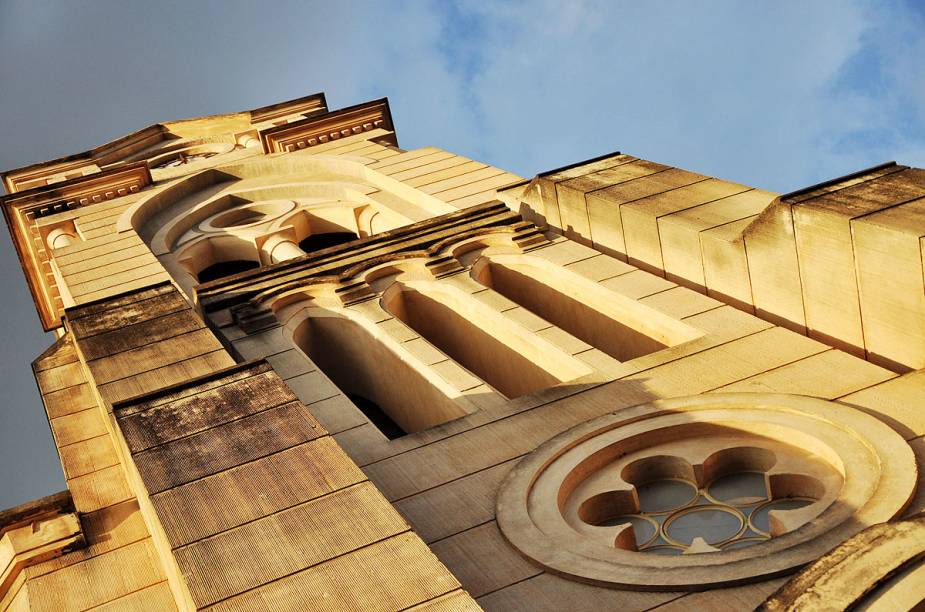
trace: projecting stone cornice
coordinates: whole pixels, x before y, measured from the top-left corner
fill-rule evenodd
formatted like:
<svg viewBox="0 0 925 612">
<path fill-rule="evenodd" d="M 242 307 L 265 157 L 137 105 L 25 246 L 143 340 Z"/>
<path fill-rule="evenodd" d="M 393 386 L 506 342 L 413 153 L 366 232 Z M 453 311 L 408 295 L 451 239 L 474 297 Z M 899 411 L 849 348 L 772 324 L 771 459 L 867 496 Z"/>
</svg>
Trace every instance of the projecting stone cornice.
<svg viewBox="0 0 925 612">
<path fill-rule="evenodd" d="M 307 114 L 326 111 L 327 105 L 324 92 L 314 94 L 293 100 L 258 108 L 250 111 L 251 122 L 255 124 L 272 120 L 296 113 Z"/>
<path fill-rule="evenodd" d="M 29 212 L 39 218 L 64 211 L 113 199 L 138 192 L 153 182 L 146 162 L 142 162 L 117 166 L 97 173 L 50 185 L 42 186 L 0 197 L 0 202 L 5 208 L 14 207 L 23 212 Z"/>
<path fill-rule="evenodd" d="M 59 326 L 63 305 L 56 279 L 50 263 L 49 247 L 45 239 L 51 226 L 40 227 L 39 219 L 77 208 L 138 193 L 152 182 L 146 162 L 142 162 L 118 166 L 101 172 L 48 186 L 38 187 L 29 190 L 0 197 L 0 204 L 18 256 L 24 269 L 29 287 L 44 329 L 48 331 Z"/>
<path fill-rule="evenodd" d="M 380 128 L 392 131 L 393 125 L 387 97 L 377 100 L 349 107 L 322 115 L 307 118 L 303 120 L 261 130 L 259 136 L 265 152 L 270 153 L 289 152 L 307 148 L 349 136 Z M 392 139 L 394 145 L 394 133 Z"/>
<path fill-rule="evenodd" d="M 99 167 L 120 161 L 144 148 L 161 141 L 169 136 L 164 126 L 155 124 L 84 152 L 79 153 L 23 167 L 0 172 L 5 187 L 9 193 L 30 193 L 37 189 L 45 189 L 45 185 L 34 187 L 30 185 L 41 179 L 80 170 L 89 166 L 95 177 Z M 66 183 L 56 183 L 47 187 L 59 187 Z M 80 181 L 81 177 L 73 180 Z"/>
<path fill-rule="evenodd" d="M 64 491 L 59 493 L 0 512 L 0 608 L 6 609 L 19 590 L 18 578 L 25 567 L 60 556 L 84 545 L 84 540 L 80 522 L 74 508 L 70 492 Z"/>
<path fill-rule="evenodd" d="M 207 139 L 218 134 L 234 134 L 251 130 L 258 124 L 295 114 L 312 115 L 326 111 L 326 101 L 323 93 L 316 93 L 311 95 L 251 110 L 154 124 L 83 152 L 0 172 L 0 179 L 9 193 L 23 192 L 48 178 L 75 173 L 99 172 L 99 168 L 131 158 L 149 147 L 165 140 L 178 138 Z"/>
</svg>

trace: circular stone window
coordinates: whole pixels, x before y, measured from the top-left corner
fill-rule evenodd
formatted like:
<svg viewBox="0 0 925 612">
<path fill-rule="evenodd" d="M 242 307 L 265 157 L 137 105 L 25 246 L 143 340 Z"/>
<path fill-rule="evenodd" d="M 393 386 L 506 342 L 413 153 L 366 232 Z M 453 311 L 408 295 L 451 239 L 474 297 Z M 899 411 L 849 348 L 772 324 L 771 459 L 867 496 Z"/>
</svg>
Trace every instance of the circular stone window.
<svg viewBox="0 0 925 612">
<path fill-rule="evenodd" d="M 619 411 L 573 428 L 539 447 L 515 468 L 500 491 L 497 512 L 499 525 L 508 540 L 526 556 L 555 573 L 598 584 L 626 588 L 676 590 L 735 584 L 784 574 L 810 562 L 866 526 L 891 519 L 903 509 L 915 490 L 915 458 L 902 437 L 874 417 L 837 403 L 797 396 L 762 394 L 713 394 L 655 402 Z"/>
</svg>

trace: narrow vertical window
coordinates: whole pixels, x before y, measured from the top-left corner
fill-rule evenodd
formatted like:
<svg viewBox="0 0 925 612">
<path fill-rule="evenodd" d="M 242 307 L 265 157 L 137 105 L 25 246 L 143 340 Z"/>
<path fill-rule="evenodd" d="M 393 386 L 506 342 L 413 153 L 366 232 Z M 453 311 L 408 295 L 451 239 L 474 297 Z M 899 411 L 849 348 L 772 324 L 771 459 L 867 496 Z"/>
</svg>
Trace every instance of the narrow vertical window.
<svg viewBox="0 0 925 612">
<path fill-rule="evenodd" d="M 627 361 L 692 339 L 700 335 L 696 330 L 636 301 L 611 291 L 584 277 L 552 263 L 530 256 L 500 256 L 482 257 L 473 265 L 471 275 L 475 280 L 499 293 L 568 333 L 620 361 Z"/>
<path fill-rule="evenodd" d="M 570 356 L 524 329 L 510 323 L 506 318 L 455 287 L 446 287 L 434 282 L 410 281 L 406 283 L 396 283 L 383 295 L 383 307 L 456 362 L 509 398 L 517 397 L 576 378 L 590 371 Z"/>
<path fill-rule="evenodd" d="M 441 424 L 468 414 L 462 405 L 449 396 L 408 360 L 403 358 L 380 338 L 376 337 L 364 326 L 351 319 L 338 316 L 318 316 L 305 319 L 294 332 L 294 339 L 297 345 L 366 416 L 386 437 L 393 438 Z"/>
</svg>

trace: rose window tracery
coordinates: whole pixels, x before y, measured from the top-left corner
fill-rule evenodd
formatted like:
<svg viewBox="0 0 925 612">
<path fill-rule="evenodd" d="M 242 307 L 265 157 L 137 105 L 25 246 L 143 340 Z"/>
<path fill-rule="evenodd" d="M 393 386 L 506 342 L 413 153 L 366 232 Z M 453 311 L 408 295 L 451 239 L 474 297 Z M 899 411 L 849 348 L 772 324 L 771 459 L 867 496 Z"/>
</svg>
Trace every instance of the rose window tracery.
<svg viewBox="0 0 925 612">
<path fill-rule="evenodd" d="M 866 526 L 895 518 L 908 503 L 916 488 L 915 455 L 900 435 L 879 420 L 849 406 L 802 396 L 742 393 L 705 395 L 659 401 L 623 409 L 576 426 L 540 446 L 517 465 L 502 486 L 497 501 L 497 522 L 506 539 L 527 558 L 556 574 L 604 586 L 672 590 L 730 585 L 782 575 L 812 561 Z"/>
<path fill-rule="evenodd" d="M 337 200 L 322 196 L 293 199 L 248 199 L 257 195 L 252 191 L 245 195 L 223 194 L 208 204 L 200 215 L 180 232 L 179 227 L 165 232 L 165 238 L 174 244 L 174 252 L 180 265 L 198 283 L 206 282 L 261 266 L 298 258 L 353 241 L 370 232 L 360 225 L 364 213 L 372 207 L 368 204 Z"/>
<path fill-rule="evenodd" d="M 807 520 L 824 509 L 815 495 L 824 494 L 825 486 L 817 477 L 809 474 L 783 474 L 778 471 L 774 481 L 769 473 L 777 463 L 777 454 L 768 448 L 740 447 L 721 451 L 722 458 L 709 457 L 704 464 L 714 463 L 711 481 L 698 482 L 697 474 L 704 474 L 703 465 L 695 466 L 682 457 L 660 455 L 637 460 L 625 466 L 614 480 L 622 486 L 578 500 L 577 516 L 588 525 L 609 530 L 605 537 L 621 548 L 662 555 L 697 554 L 744 548 L 763 542 L 794 527 L 793 521 L 787 527 L 780 519 L 785 513 L 817 505 L 813 510 L 803 512 L 800 520 Z M 773 485 L 772 482 L 802 483 L 798 490 Z M 837 476 L 833 474 L 828 479 L 838 481 Z M 776 520 L 772 529 L 772 514 Z"/>
</svg>

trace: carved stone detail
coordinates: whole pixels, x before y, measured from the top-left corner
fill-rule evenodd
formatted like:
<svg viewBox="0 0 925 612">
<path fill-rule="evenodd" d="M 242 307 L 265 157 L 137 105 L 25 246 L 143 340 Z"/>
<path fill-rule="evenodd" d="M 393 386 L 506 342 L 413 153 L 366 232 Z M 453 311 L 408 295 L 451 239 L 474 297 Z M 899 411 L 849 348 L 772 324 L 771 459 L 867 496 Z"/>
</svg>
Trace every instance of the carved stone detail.
<svg viewBox="0 0 925 612">
<path fill-rule="evenodd" d="M 351 107 L 298 121 L 262 130 L 259 134 L 265 153 L 289 152 L 312 147 L 331 141 L 380 128 L 388 130 L 393 129 L 387 98 Z"/>
<path fill-rule="evenodd" d="M 502 487 L 497 502 L 498 524 L 506 538 L 527 557 L 556 573 L 603 586 L 652 590 L 696 590 L 762 580 L 796 570 L 872 523 L 891 520 L 903 510 L 915 489 L 915 455 L 899 434 L 877 419 L 850 407 L 818 399 L 788 395 L 736 393 L 677 398 L 625 409 L 575 427 L 542 445 L 516 467 Z M 715 486 L 724 477 L 741 473 L 761 474 L 765 487 L 751 498 L 727 497 Z M 669 481 L 681 488 L 653 500 L 648 487 Z M 719 514 L 730 515 L 723 533 L 715 532 Z M 705 511 L 715 514 L 712 527 L 706 517 L 690 519 L 693 513 Z"/>
</svg>

